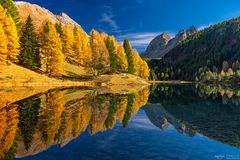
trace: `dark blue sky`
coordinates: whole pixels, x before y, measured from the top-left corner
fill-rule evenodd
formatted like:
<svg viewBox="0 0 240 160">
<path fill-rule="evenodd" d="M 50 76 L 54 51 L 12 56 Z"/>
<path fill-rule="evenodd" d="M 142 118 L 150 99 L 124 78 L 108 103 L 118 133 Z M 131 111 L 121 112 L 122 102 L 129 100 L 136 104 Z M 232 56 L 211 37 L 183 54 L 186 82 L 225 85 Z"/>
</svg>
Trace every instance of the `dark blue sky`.
<svg viewBox="0 0 240 160">
<path fill-rule="evenodd" d="M 192 25 L 194 25 L 198 28 L 202 28 L 221 21 L 240 16 L 240 0 L 26 0 L 26 1 L 37 4 L 46 8 L 57 15 L 62 12 L 66 13 L 76 21 L 89 33 L 92 28 L 103 31 L 116 36 L 120 42 L 124 38 L 129 38 L 132 42 L 134 47 L 138 49 L 141 53 L 144 49 L 151 39 L 161 32 L 166 31 L 173 36 L 178 30 L 187 28 Z"/>
</svg>

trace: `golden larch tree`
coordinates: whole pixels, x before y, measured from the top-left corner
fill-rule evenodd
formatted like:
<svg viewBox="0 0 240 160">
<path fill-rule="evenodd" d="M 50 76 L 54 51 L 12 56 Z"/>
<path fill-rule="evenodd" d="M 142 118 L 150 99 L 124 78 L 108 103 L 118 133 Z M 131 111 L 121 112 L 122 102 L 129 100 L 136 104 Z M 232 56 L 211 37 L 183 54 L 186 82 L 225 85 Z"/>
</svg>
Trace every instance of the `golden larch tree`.
<svg viewBox="0 0 240 160">
<path fill-rule="evenodd" d="M 58 91 L 54 92 L 48 93 L 46 95 L 42 95 L 40 113 L 41 113 L 39 116 L 39 127 L 41 128 L 42 136 L 43 139 L 45 144 L 48 145 L 54 143 L 56 136 L 61 125 L 61 116 L 64 109 L 63 93 Z"/>
<path fill-rule="evenodd" d="M 150 73 L 148 65 L 146 61 L 142 60 L 141 69 L 141 73 L 140 77 L 145 78 L 143 79 L 148 79 L 150 75 Z"/>
<path fill-rule="evenodd" d="M 11 17 L 6 14 L 6 10 L 2 7 L 0 5 L 0 23 L 2 24 L 4 32 L 6 36 L 7 40 L 7 50 L 8 48 L 7 56 L 7 60 L 14 62 L 18 62 L 18 56 L 20 51 L 19 49 L 20 47 L 18 34 L 16 26 L 14 21 Z"/>
<path fill-rule="evenodd" d="M 105 45 L 104 38 L 103 34 L 102 37 L 96 30 L 92 30 L 91 33 L 90 38 L 90 42 L 92 51 L 93 63 L 93 67 L 100 73 L 108 72 L 110 69 L 110 64 L 108 51 Z"/>
<path fill-rule="evenodd" d="M 41 34 L 41 53 L 43 57 L 43 63 L 45 67 L 46 73 L 57 76 L 61 75 L 63 72 L 63 68 L 65 60 L 64 55 L 62 52 L 62 42 L 60 36 L 57 32 L 55 26 L 48 20 L 43 23 L 43 28 Z"/>
<path fill-rule="evenodd" d="M 92 57 L 91 50 L 89 42 L 89 38 L 86 32 L 85 32 L 78 26 L 77 25 L 74 29 L 74 45 L 73 49 L 75 53 L 75 58 L 78 64 L 85 67 L 90 65 Z"/>
<path fill-rule="evenodd" d="M 124 48 L 121 44 L 119 47 L 118 45 L 117 55 L 117 59 L 120 65 L 119 69 L 121 70 L 119 71 L 124 73 L 128 72 L 128 63 Z"/>
<path fill-rule="evenodd" d="M 74 37 L 72 28 L 69 26 L 67 24 L 63 30 L 63 35 L 62 39 L 63 45 L 63 53 L 65 56 L 67 61 L 71 62 L 74 57 L 73 45 L 74 43 Z"/>
<path fill-rule="evenodd" d="M 7 22 L 6 31 L 5 31 L 8 41 L 7 49 L 8 48 L 7 60 L 17 63 L 15 62 L 18 62 L 18 56 L 20 52 L 19 36 L 18 35 L 17 28 L 16 28 L 14 20 L 11 18 L 13 17 L 7 16 Z"/>
<path fill-rule="evenodd" d="M 134 66 L 134 75 L 139 76 L 140 76 L 141 61 L 142 60 L 139 55 L 137 51 L 132 49 L 133 62 Z"/>
<path fill-rule="evenodd" d="M 2 24 L 0 22 L 0 43 L 1 41 L 0 46 L 0 62 L 1 64 L 5 64 L 7 59 L 7 55 L 8 51 L 7 46 L 8 42 L 5 34 L 3 28 Z"/>
</svg>

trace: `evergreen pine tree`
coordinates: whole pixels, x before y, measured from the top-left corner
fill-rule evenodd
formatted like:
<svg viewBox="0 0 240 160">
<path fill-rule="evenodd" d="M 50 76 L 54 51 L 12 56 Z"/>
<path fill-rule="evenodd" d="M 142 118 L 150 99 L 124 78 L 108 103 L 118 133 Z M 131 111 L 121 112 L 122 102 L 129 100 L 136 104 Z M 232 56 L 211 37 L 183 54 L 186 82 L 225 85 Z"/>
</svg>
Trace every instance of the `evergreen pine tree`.
<svg viewBox="0 0 240 160">
<path fill-rule="evenodd" d="M 125 52 L 125 51 L 122 45 L 120 47 L 118 44 L 114 36 L 110 36 L 110 37 L 108 36 L 110 40 L 113 44 L 112 44 L 114 48 L 114 52 L 113 52 L 114 54 L 113 55 L 116 60 L 115 61 L 117 69 L 118 72 L 122 72 L 124 73 L 128 72 L 128 65 L 127 58 Z"/>
<path fill-rule="evenodd" d="M 135 97 L 134 94 L 129 94 L 128 97 L 128 101 L 127 108 L 125 113 L 124 118 L 122 122 L 124 128 L 126 128 L 127 127 L 129 123 L 131 118 L 131 114 L 133 110 L 134 101 Z"/>
<path fill-rule="evenodd" d="M 20 31 L 21 22 L 20 20 L 19 13 L 17 8 L 12 0 L 0 0 L 0 5 L 7 10 L 7 14 L 11 16 L 13 19 L 16 25 L 18 31 Z"/>
<path fill-rule="evenodd" d="M 18 109 L 19 117 L 19 121 L 18 126 L 20 131 L 21 136 L 22 136 L 25 147 L 28 150 L 30 148 L 33 137 L 33 135 L 35 132 L 36 127 L 39 115 L 39 111 L 41 102 L 40 98 L 32 97 L 25 100 L 20 101 L 18 104 L 19 105 L 17 109 Z"/>
<path fill-rule="evenodd" d="M 110 61 L 110 71 L 113 73 L 115 73 L 119 71 L 119 66 L 118 66 L 116 54 L 117 54 L 116 48 L 115 48 L 113 40 L 110 39 L 110 37 L 107 37 L 107 39 L 105 41 L 106 46 L 108 50 Z"/>
<path fill-rule="evenodd" d="M 41 62 L 40 51 L 37 33 L 35 31 L 34 26 L 32 22 L 32 20 L 30 16 L 28 16 L 28 17 L 22 31 L 22 34 L 20 39 L 20 43 L 21 47 L 20 50 L 20 54 L 19 59 L 21 64 L 28 68 L 33 69 L 39 69 L 41 66 Z"/>
<path fill-rule="evenodd" d="M 128 40 L 124 40 L 123 47 L 124 47 L 127 58 L 128 64 L 128 73 L 133 74 L 134 74 L 135 70 L 134 67 L 133 58 L 132 49 L 130 44 Z"/>
</svg>

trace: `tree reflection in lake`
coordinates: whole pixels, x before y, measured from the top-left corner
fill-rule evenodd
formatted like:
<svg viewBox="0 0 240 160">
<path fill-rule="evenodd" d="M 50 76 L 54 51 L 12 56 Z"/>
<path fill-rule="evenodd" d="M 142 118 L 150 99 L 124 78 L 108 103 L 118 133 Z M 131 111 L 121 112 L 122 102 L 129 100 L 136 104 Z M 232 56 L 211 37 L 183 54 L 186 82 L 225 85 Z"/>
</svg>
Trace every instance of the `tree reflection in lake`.
<svg viewBox="0 0 240 160">
<path fill-rule="evenodd" d="M 98 132 L 113 128 L 116 122 L 120 121 L 125 128 L 128 124 L 132 116 L 136 114 L 139 109 L 147 103 L 149 93 L 149 89 L 147 88 L 136 93 L 126 94 L 99 94 L 93 91 L 89 90 L 88 91 L 84 90 L 70 89 L 64 90 L 53 90 L 41 95 L 34 96 L 10 105 L 5 106 L 0 109 L 0 159 L 10 159 L 14 157 L 14 155 L 18 157 L 23 157 L 36 154 L 56 144 L 63 146 L 73 139 L 77 138 L 80 134 L 88 128 L 91 135 L 95 134 Z"/>
<path fill-rule="evenodd" d="M 53 90 L 10 104 L 2 96 L 0 112 L 0 159 L 11 159 L 15 158 L 32 159 L 60 159 L 64 156 L 71 159 L 104 159 L 107 157 L 113 159 L 148 159 L 177 159 L 175 158 L 183 159 L 195 157 L 195 160 L 205 152 L 206 157 L 202 159 L 209 159 L 220 152 L 227 150 L 231 153 L 236 153 L 236 147 L 240 147 L 240 108 L 239 104 L 240 94 L 239 89 L 219 86 L 189 85 L 182 86 L 178 85 L 153 85 L 149 88 L 146 88 L 135 93 L 110 93 L 105 90 L 103 91 L 86 90 L 72 88 L 66 89 Z M 206 146 L 210 145 L 215 147 L 209 150 Z M 57 149 L 56 145 L 62 147 Z M 174 126 L 174 132 L 171 130 Z"/>
<path fill-rule="evenodd" d="M 240 108 L 239 104 L 240 100 L 240 90 L 227 88 L 220 86 L 195 85 L 190 86 L 168 85 L 159 85 L 153 90 L 151 95 L 149 99 L 149 104 L 144 109 L 150 120 L 158 127 L 163 129 L 170 123 L 181 133 L 185 132 L 191 136 L 193 136 L 197 133 L 200 133 L 206 136 L 227 144 L 238 147 L 240 147 Z"/>
</svg>

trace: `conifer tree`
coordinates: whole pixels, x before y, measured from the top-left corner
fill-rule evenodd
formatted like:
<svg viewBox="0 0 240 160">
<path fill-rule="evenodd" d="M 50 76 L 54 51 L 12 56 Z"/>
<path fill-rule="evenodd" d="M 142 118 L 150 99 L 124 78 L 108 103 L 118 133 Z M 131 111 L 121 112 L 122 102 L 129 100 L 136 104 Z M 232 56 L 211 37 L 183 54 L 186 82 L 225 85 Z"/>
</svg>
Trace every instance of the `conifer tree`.
<svg viewBox="0 0 240 160">
<path fill-rule="evenodd" d="M 132 53 L 133 62 L 134 72 L 133 74 L 137 76 L 140 76 L 141 74 L 141 66 L 142 60 L 137 51 L 133 49 L 132 49 L 131 53 Z"/>
<path fill-rule="evenodd" d="M 73 49 L 75 53 L 75 56 L 77 60 L 78 64 L 80 64 L 82 66 L 89 66 L 91 63 L 92 56 L 89 42 L 89 38 L 87 34 L 78 26 L 77 25 L 74 29 L 74 42 Z"/>
<path fill-rule="evenodd" d="M 59 34 L 62 39 L 63 37 L 64 32 L 63 34 L 63 28 L 61 23 L 60 22 L 56 22 L 55 25 L 56 30 Z"/>
<path fill-rule="evenodd" d="M 140 77 L 145 78 L 143 79 L 148 79 L 150 75 L 150 73 L 148 65 L 146 61 L 142 60 L 141 69 Z"/>
<path fill-rule="evenodd" d="M 12 0 L 0 0 L 0 5 L 7 10 L 7 15 L 10 15 L 13 19 L 17 27 L 17 30 L 20 31 L 21 22 L 20 20 L 19 13 L 17 8 Z"/>
<path fill-rule="evenodd" d="M 71 61 L 75 58 L 74 55 L 73 47 L 74 41 L 74 36 L 72 28 L 70 28 L 67 24 L 63 30 L 63 35 L 62 39 L 63 45 L 63 53 L 67 61 L 71 63 Z"/>
<path fill-rule="evenodd" d="M 119 71 L 119 66 L 117 60 L 117 55 L 116 57 L 117 52 L 116 48 L 115 48 L 113 40 L 110 39 L 110 37 L 107 37 L 107 39 L 105 41 L 106 46 L 108 50 L 110 61 L 110 71 L 113 73 L 115 73 Z"/>
<path fill-rule="evenodd" d="M 118 70 L 118 72 L 123 72 L 125 73 L 129 71 L 127 71 L 128 69 L 128 64 L 127 59 L 123 46 L 119 46 L 114 36 L 111 36 L 109 37 L 110 39 L 113 43 L 113 45 L 115 49 L 114 54 L 115 52 L 114 57 L 116 58 L 116 62 Z"/>
<path fill-rule="evenodd" d="M 16 26 L 11 16 L 7 16 L 6 11 L 1 5 L 0 8 L 0 22 L 3 26 L 3 29 L 7 38 L 8 42 L 7 49 L 8 47 L 7 60 L 9 60 L 16 63 L 17 62 L 18 62 L 19 49 L 20 47 L 19 43 L 19 39 L 17 31 Z"/>
<path fill-rule="evenodd" d="M 124 40 L 123 46 L 125 50 L 126 55 L 128 63 L 128 73 L 133 74 L 134 74 L 135 71 L 133 61 L 132 48 L 128 40 Z"/>
<path fill-rule="evenodd" d="M 117 58 L 119 65 L 119 71 L 123 73 L 127 73 L 128 71 L 128 63 L 124 48 L 121 44 L 119 47 L 118 45 L 117 54 Z"/>
<path fill-rule="evenodd" d="M 45 66 L 45 69 L 48 74 L 58 76 L 62 74 L 63 73 L 64 57 L 63 53 L 62 52 L 62 44 L 60 36 L 57 32 L 55 27 L 48 19 L 43 25 L 43 29 L 41 35 L 41 53 L 43 56 L 44 57 L 43 62 Z"/>
<path fill-rule="evenodd" d="M 39 69 L 41 66 L 41 64 L 40 49 L 38 37 L 33 24 L 30 16 L 28 16 L 28 17 L 22 31 L 22 34 L 20 39 L 20 43 L 21 47 L 19 59 L 21 64 L 28 68 L 33 69 Z"/>
<path fill-rule="evenodd" d="M 100 34 L 101 39 L 105 42 L 109 36 L 108 34 L 107 36 L 107 34 L 103 32 L 103 33 Z"/>
<path fill-rule="evenodd" d="M 18 56 L 20 51 L 20 47 L 18 34 L 17 29 L 13 20 L 12 17 L 8 16 L 7 17 L 7 21 L 6 32 L 5 32 L 7 36 L 8 40 L 8 53 L 7 60 L 11 61 L 15 63 L 19 62 L 18 61 Z"/>
<path fill-rule="evenodd" d="M 129 94 L 128 97 L 128 101 L 127 108 L 125 113 L 124 118 L 122 122 L 124 128 L 126 128 L 127 127 L 129 123 L 131 118 L 131 114 L 133 110 L 134 101 L 135 97 L 134 94 Z"/>
<path fill-rule="evenodd" d="M 90 38 L 90 42 L 92 51 L 93 63 L 93 67 L 100 73 L 108 72 L 109 70 L 110 64 L 108 51 L 105 45 L 104 39 L 101 36 L 96 30 L 92 30 L 91 33 Z"/>
<path fill-rule="evenodd" d="M 0 62 L 1 64 L 5 64 L 7 59 L 7 51 L 8 53 L 7 44 L 8 44 L 6 35 L 5 35 L 2 24 L 0 22 Z"/>
</svg>

